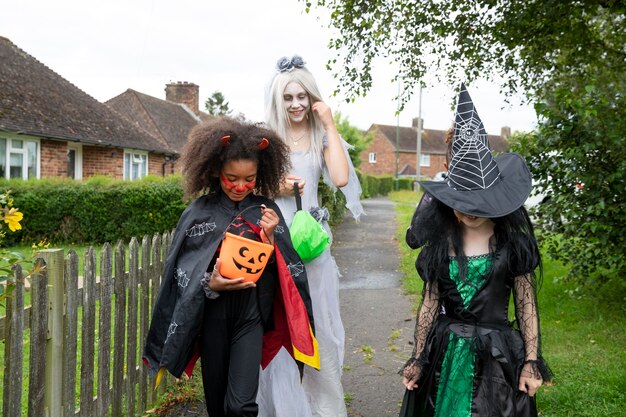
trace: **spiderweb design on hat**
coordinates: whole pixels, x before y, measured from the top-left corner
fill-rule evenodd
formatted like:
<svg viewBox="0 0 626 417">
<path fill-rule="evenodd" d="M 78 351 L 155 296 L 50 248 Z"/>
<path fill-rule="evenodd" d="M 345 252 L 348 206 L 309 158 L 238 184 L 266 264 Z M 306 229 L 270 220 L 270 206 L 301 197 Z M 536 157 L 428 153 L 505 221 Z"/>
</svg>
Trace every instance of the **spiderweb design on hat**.
<svg viewBox="0 0 626 417">
<path fill-rule="evenodd" d="M 474 190 L 487 189 L 499 179 L 500 173 L 497 165 L 488 147 L 487 136 L 482 122 L 476 111 L 476 109 L 464 84 L 461 84 L 461 89 L 458 100 L 454 126 L 454 138 L 452 148 L 452 156 L 449 170 L 448 185 L 457 190 Z"/>
</svg>

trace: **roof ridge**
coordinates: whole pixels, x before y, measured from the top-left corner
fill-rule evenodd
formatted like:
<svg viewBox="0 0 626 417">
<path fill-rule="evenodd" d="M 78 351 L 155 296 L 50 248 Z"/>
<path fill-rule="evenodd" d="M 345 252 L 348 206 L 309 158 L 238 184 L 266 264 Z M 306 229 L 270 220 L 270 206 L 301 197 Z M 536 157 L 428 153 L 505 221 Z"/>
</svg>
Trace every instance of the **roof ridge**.
<svg viewBox="0 0 626 417">
<path fill-rule="evenodd" d="M 35 61 L 49 71 L 71 86 L 87 96 L 91 99 L 101 104 L 103 104 L 91 95 L 67 79 L 47 65 L 12 42 L 9 38 L 0 35 L 0 38 L 6 40 L 10 45 L 13 48 L 21 54 L 28 56 L 30 60 L 31 59 Z"/>
<path fill-rule="evenodd" d="M 3 115 L 2 122 L 10 131 L 19 130 L 26 134 L 49 138 L 88 143 L 99 146 L 108 146 L 141 149 L 169 154 L 173 150 L 157 136 L 139 128 L 108 106 L 84 91 L 44 63 L 15 44 L 8 38 L 0 36 L 0 47 L 9 57 L 0 68 L 0 76 L 6 77 L 7 83 L 5 93 L 16 101 L 11 111 Z M 46 108 L 52 104 L 57 108 Z M 29 117 L 37 114 L 43 117 Z"/>
</svg>

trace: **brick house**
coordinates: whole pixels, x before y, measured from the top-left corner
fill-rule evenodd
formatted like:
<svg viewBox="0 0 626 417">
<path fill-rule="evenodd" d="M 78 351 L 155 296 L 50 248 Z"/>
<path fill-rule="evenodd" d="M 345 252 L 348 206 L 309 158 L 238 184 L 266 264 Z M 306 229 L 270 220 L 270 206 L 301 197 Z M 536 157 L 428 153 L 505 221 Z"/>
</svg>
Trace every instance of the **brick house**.
<svg viewBox="0 0 626 417">
<path fill-rule="evenodd" d="M 417 141 L 417 118 L 415 118 L 411 127 L 399 127 L 388 125 L 373 124 L 367 132 L 374 132 L 374 137 L 367 149 L 361 152 L 360 157 L 361 161 L 360 170 L 369 175 L 387 175 L 396 176 L 396 138 L 398 138 L 397 163 L 398 176 L 411 177 L 416 175 Z M 446 155 L 445 130 L 423 129 L 421 137 L 421 151 L 420 176 L 432 178 L 439 172 L 444 171 L 444 164 Z M 497 153 L 507 152 L 510 148 L 507 139 L 510 135 L 510 128 L 503 127 L 500 135 L 487 135 L 491 149 Z"/>
<path fill-rule="evenodd" d="M 166 99 L 164 100 L 130 89 L 104 103 L 109 106 L 130 122 L 166 143 L 176 154 L 162 166 L 163 174 L 179 171 L 180 167 L 176 167 L 176 159 L 181 152 L 191 129 L 200 122 L 214 117 L 199 110 L 199 88 L 196 84 L 185 82 L 178 82 L 165 85 Z"/>
<path fill-rule="evenodd" d="M 16 46 L 8 38 L 0 37 L 0 176 L 7 178 L 23 178 L 68 177 L 79 179 L 96 175 L 108 175 L 115 178 L 132 179 L 143 177 L 148 174 L 162 175 L 164 164 L 176 157 L 176 149 L 165 140 L 130 122 L 108 106 L 96 100 Z"/>
</svg>

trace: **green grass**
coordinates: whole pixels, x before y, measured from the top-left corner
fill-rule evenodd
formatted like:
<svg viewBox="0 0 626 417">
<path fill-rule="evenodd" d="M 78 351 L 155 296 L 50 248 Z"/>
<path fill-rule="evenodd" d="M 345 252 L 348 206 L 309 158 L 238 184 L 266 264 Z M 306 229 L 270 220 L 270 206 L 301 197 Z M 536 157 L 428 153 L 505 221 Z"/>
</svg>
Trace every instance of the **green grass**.
<svg viewBox="0 0 626 417">
<path fill-rule="evenodd" d="M 623 304 L 619 303 L 620 297 L 600 298 L 582 293 L 564 279 L 569 268 L 543 255 L 544 273 L 543 283 L 538 295 L 542 334 L 543 354 L 555 375 L 554 381 L 540 389 L 537 399 L 539 415 L 545 417 L 613 417 L 624 414 L 626 399 L 626 321 Z M 402 203 L 396 206 L 396 216 L 398 223 L 396 235 L 399 240 L 402 255 L 403 287 L 406 293 L 416 295 L 415 306 L 419 301 L 422 283 L 415 270 L 414 263 L 417 251 L 412 251 L 404 242 L 406 228 L 410 222 L 418 196 L 414 193 L 403 191 L 389 194 L 392 200 Z M 611 293 L 609 288 L 605 293 Z"/>
<path fill-rule="evenodd" d="M 375 352 L 373 348 L 369 345 L 363 345 L 359 348 L 363 353 L 364 359 L 364 363 L 366 364 L 370 364 L 373 359 L 374 353 Z"/>
</svg>

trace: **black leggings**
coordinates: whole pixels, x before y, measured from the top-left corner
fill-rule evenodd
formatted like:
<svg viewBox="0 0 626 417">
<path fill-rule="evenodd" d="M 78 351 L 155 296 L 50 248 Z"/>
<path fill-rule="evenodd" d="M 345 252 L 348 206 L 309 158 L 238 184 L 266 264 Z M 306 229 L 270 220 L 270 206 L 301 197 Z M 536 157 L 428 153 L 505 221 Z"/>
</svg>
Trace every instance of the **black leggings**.
<svg viewBox="0 0 626 417">
<path fill-rule="evenodd" d="M 258 405 L 256 404 L 262 348 L 263 329 L 257 301 L 256 288 L 224 293 L 215 300 L 206 299 L 201 341 L 201 362 L 203 383 L 207 409 L 209 417 L 221 417 L 258 416 Z"/>
</svg>

